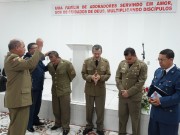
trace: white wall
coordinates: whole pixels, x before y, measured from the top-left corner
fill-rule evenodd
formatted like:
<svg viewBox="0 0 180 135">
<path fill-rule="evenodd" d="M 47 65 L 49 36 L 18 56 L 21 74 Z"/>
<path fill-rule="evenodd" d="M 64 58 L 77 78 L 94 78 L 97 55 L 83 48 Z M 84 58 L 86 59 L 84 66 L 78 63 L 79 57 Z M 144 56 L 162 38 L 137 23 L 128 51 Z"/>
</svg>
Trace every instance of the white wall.
<svg viewBox="0 0 180 135">
<path fill-rule="evenodd" d="M 158 54 L 162 49 L 169 48 L 173 49 L 176 55 L 175 58 L 175 63 L 180 67 L 180 60 L 179 62 L 180 54 L 177 53 L 180 52 L 180 24 L 180 3 L 178 2 L 176 13 L 165 13 L 133 14 L 104 15 L 99 15 L 55 16 L 51 15 L 51 8 L 52 4 L 72 4 L 72 1 L 68 0 L 38 0 L 40 1 L 33 0 L 26 2 L 0 2 L 0 47 L 1 45 L 0 54 L 0 68 L 3 64 L 3 59 L 8 50 L 7 45 L 10 39 L 15 38 L 20 38 L 27 44 L 36 40 L 36 38 L 41 37 L 45 41 L 44 51 L 53 50 L 57 50 L 62 57 L 68 60 L 72 58 L 72 51 L 65 44 L 101 44 L 103 47 L 103 56 L 110 61 L 112 75 L 108 83 L 114 83 L 115 74 L 118 64 L 123 58 L 123 52 L 126 47 L 134 47 L 140 60 L 142 58 L 141 54 L 142 52 L 142 43 L 145 44 L 146 57 L 145 62 L 150 61 L 148 78 L 147 82 L 148 86 L 152 79 L 154 71 L 159 65 L 157 60 Z M 95 0 L 77 0 L 76 3 L 81 3 L 96 2 Z M 112 2 L 114 0 L 101 0 L 97 2 L 108 1 Z"/>
</svg>

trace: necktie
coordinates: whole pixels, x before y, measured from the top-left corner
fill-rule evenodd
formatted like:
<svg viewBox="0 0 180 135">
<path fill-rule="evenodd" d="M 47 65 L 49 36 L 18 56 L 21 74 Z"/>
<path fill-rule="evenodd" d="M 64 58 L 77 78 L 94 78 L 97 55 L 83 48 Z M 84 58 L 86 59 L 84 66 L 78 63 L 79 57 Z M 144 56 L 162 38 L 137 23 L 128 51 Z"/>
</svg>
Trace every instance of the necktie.
<svg viewBox="0 0 180 135">
<path fill-rule="evenodd" d="M 129 69 L 130 67 L 134 64 L 129 64 Z"/>
<path fill-rule="evenodd" d="M 98 60 L 96 60 L 95 62 L 96 68 L 98 65 Z"/>
<path fill-rule="evenodd" d="M 58 65 L 53 65 L 55 70 L 56 70 Z"/>
<path fill-rule="evenodd" d="M 162 79 L 166 74 L 166 70 L 163 70 Z"/>
</svg>

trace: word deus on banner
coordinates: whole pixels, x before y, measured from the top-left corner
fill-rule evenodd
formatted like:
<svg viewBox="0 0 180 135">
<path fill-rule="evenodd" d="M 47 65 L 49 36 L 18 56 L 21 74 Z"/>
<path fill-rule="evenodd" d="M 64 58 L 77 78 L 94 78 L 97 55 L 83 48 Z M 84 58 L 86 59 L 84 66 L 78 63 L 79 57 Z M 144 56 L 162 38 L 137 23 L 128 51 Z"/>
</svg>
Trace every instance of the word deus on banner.
<svg viewBox="0 0 180 135">
<path fill-rule="evenodd" d="M 177 0 L 155 0 L 157 1 L 151 0 L 147 0 L 149 1 L 129 2 L 121 2 L 103 3 L 84 4 L 74 5 L 53 5 L 53 15 L 89 15 L 102 14 L 106 14 L 133 13 L 157 13 L 155 12 L 161 13 L 165 13 L 170 12 L 168 13 L 176 12 Z"/>
</svg>

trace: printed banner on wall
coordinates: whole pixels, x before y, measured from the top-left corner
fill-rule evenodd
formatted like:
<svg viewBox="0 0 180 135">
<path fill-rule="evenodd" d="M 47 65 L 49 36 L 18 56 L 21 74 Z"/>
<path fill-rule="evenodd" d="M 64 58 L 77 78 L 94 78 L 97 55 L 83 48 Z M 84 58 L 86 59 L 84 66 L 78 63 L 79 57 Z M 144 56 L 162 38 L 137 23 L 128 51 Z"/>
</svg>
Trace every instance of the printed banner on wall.
<svg viewBox="0 0 180 135">
<path fill-rule="evenodd" d="M 93 3 L 89 4 L 65 5 L 53 5 L 52 8 L 52 14 L 55 15 L 86 15 L 105 14 L 113 14 L 132 13 L 168 13 L 176 12 L 177 0 L 148 0 L 146 1 L 130 1 L 126 2 L 118 1 L 120 2 L 115 2 L 109 3 L 111 2 L 105 3 Z"/>
</svg>

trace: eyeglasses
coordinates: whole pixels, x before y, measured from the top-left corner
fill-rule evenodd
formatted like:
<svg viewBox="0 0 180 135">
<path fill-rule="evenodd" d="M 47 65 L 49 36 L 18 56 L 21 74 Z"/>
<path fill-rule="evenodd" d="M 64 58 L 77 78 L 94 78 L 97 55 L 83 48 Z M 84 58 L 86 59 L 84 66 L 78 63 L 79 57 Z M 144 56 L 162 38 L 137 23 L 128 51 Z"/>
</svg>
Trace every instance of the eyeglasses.
<svg viewBox="0 0 180 135">
<path fill-rule="evenodd" d="M 29 48 L 32 49 L 36 49 L 38 47 L 31 47 L 33 48 Z"/>
<path fill-rule="evenodd" d="M 162 62 L 168 60 L 167 58 L 162 59 L 158 58 L 159 59 L 157 60 Z"/>
</svg>

